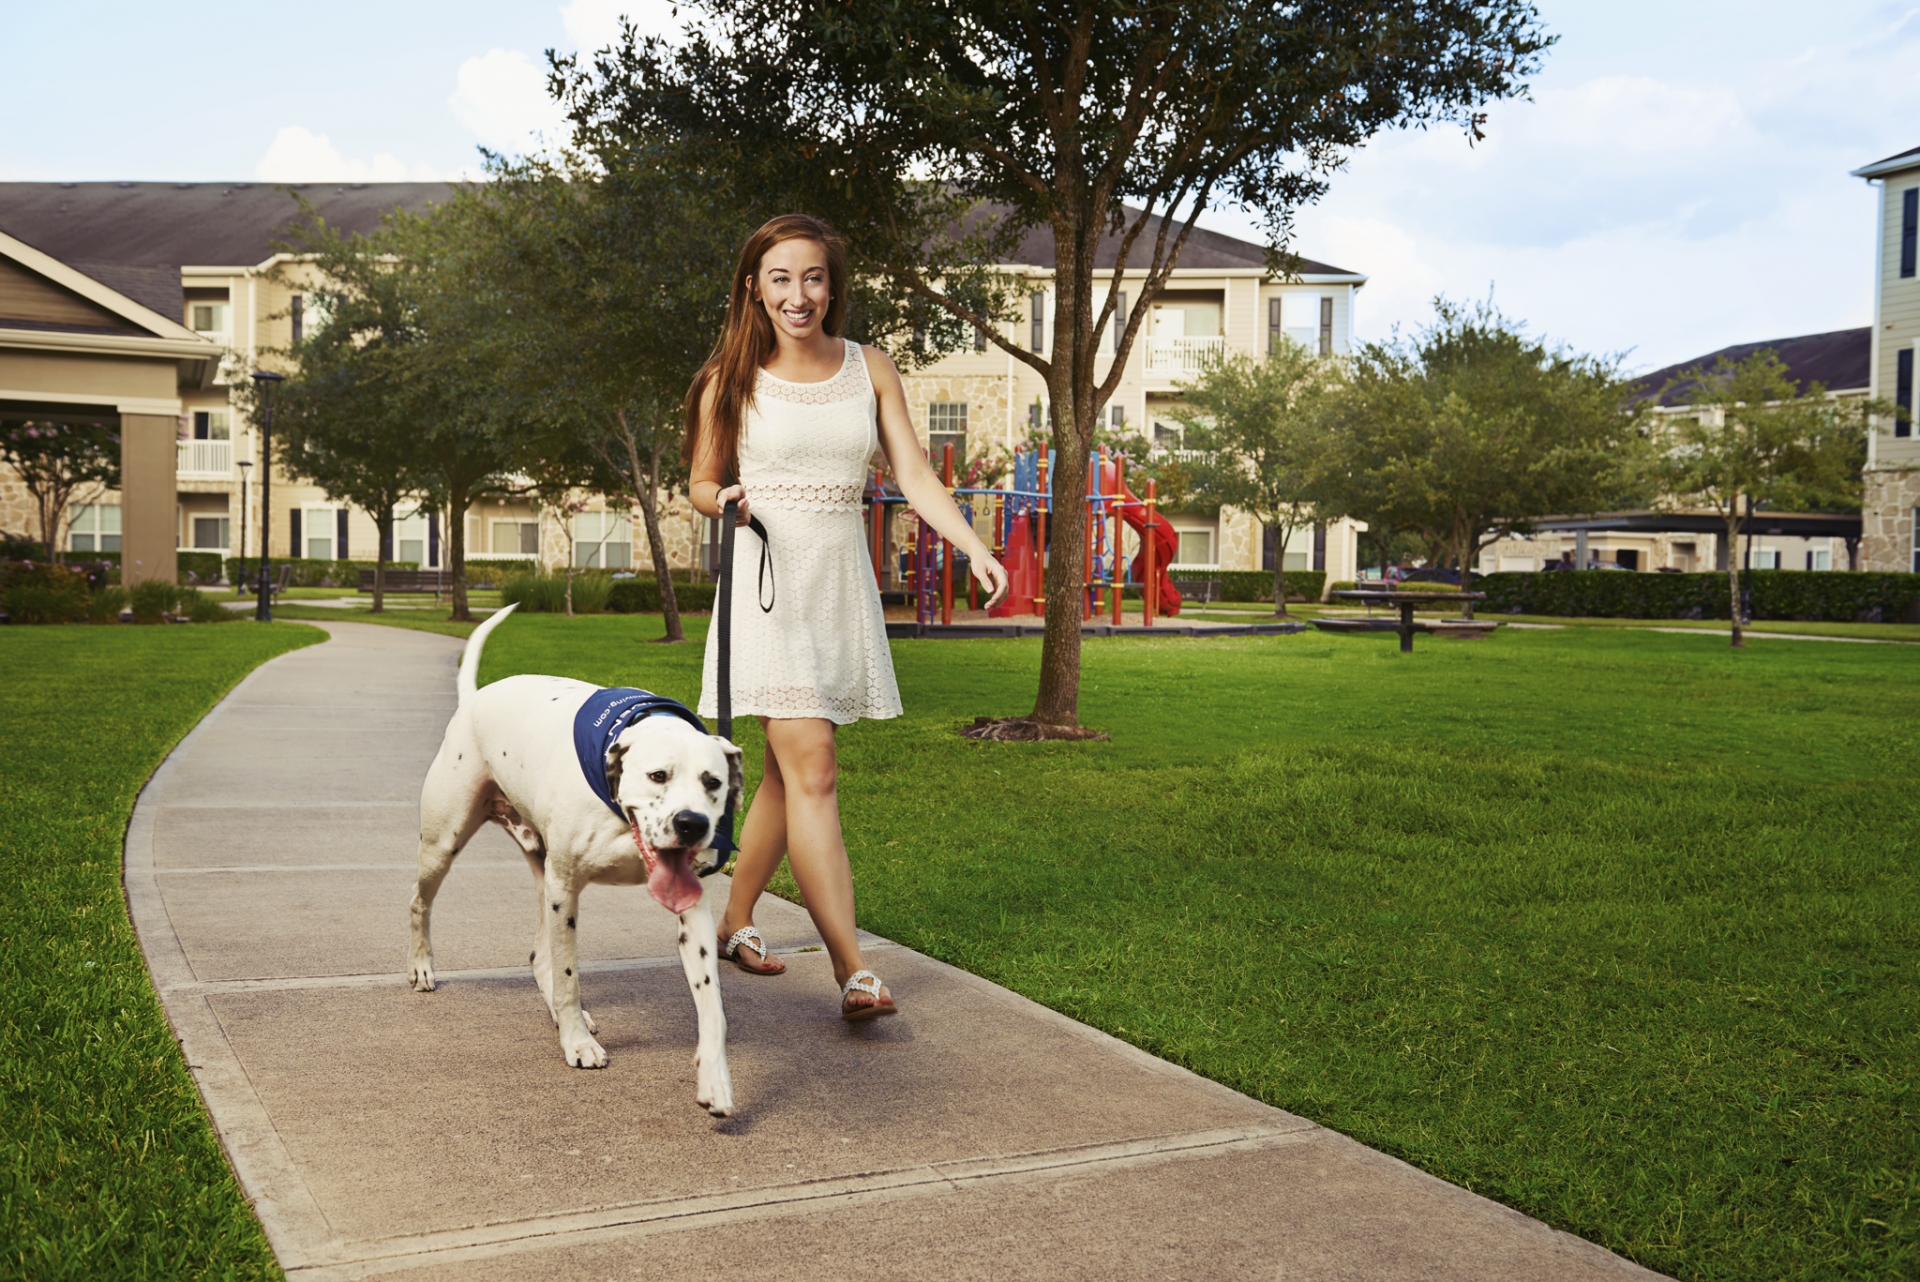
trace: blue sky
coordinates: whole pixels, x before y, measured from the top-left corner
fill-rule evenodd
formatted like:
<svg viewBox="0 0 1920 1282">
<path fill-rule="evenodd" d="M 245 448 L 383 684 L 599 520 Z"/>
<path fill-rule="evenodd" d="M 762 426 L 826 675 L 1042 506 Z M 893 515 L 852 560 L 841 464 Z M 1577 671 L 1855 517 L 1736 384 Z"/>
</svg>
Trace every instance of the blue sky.
<svg viewBox="0 0 1920 1282">
<path fill-rule="evenodd" d="M 1495 106 L 1485 141 L 1471 148 L 1455 130 L 1383 135 L 1354 157 L 1324 201 L 1298 215 L 1298 250 L 1371 276 L 1357 311 L 1362 338 L 1424 322 L 1434 294 L 1494 300 L 1541 333 L 1588 351 L 1625 353 L 1629 368 L 1647 369 L 1733 343 L 1868 324 L 1872 297 L 1872 193 L 1846 170 L 1920 143 L 1920 8 L 1856 0 L 1816 5 L 1759 0 L 1544 0 L 1541 11 L 1560 39 L 1526 101 Z M 309 9 L 212 1 L 186 11 L 166 4 L 5 1 L 11 70 L 0 86 L 0 180 L 384 180 L 472 173 L 479 144 L 516 151 L 559 121 L 543 92 L 543 49 L 593 47 L 608 38 L 621 11 L 656 30 L 670 22 L 668 4 L 594 0 L 536 3 L 335 0 L 319 21 Z M 1205 220 L 1223 231 L 1251 230 L 1253 221 L 1224 209 Z"/>
</svg>

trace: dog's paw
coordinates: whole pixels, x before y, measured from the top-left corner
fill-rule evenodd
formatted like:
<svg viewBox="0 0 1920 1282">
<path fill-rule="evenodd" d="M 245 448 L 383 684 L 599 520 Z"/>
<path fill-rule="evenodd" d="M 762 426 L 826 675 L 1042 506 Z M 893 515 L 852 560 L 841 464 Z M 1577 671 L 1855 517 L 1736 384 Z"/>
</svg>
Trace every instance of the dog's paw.
<svg viewBox="0 0 1920 1282">
<path fill-rule="evenodd" d="M 609 1059 L 604 1049 L 593 1037 L 583 1034 L 575 1039 L 562 1039 L 563 1054 L 569 1066 L 585 1069 L 596 1069 L 605 1067 Z"/>
<path fill-rule="evenodd" d="M 719 1061 L 711 1070 L 703 1069 L 697 1073 L 696 1103 L 715 1117 L 730 1117 L 735 1110 L 731 1087 L 730 1075 L 723 1057 L 716 1057 Z"/>
<path fill-rule="evenodd" d="M 410 964 L 409 981 L 413 989 L 420 992 L 433 992 L 436 984 L 432 963 L 430 959 Z"/>
</svg>

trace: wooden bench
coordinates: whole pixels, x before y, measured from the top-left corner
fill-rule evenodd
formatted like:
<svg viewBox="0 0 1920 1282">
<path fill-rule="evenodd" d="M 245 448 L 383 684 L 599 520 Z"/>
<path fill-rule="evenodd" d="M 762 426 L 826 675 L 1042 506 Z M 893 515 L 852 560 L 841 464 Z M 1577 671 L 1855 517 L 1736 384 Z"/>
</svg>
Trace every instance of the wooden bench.
<svg viewBox="0 0 1920 1282">
<path fill-rule="evenodd" d="M 1411 626 L 1412 631 L 1459 638 L 1488 636 L 1502 624 L 1496 620 L 1443 619 L 1425 620 L 1415 619 Z M 1388 618 L 1320 618 L 1312 621 L 1316 629 L 1329 632 L 1351 633 L 1368 632 L 1401 633 L 1403 626 L 1399 620 Z"/>
<path fill-rule="evenodd" d="M 438 593 L 451 588 L 451 577 L 440 571 L 388 567 L 385 572 L 383 591 L 387 593 Z M 374 590 L 375 570 L 362 568 L 358 572 L 358 592 L 370 593 Z"/>
<path fill-rule="evenodd" d="M 269 569 L 270 575 L 268 587 L 270 600 L 283 594 L 291 586 L 292 565 L 285 564 L 273 568 L 270 563 Z M 255 595 L 258 583 L 258 567 L 257 562 L 251 573 L 245 576 L 241 582 L 235 585 L 236 595 Z"/>
</svg>

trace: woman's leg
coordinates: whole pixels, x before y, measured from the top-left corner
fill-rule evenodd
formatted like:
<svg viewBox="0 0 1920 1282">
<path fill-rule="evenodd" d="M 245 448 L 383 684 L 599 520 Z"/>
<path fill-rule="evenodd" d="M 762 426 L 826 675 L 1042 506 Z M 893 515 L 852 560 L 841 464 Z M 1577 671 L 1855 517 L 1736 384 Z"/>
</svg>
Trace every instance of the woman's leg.
<svg viewBox="0 0 1920 1282">
<path fill-rule="evenodd" d="M 776 754 L 770 748 L 764 755 L 762 776 L 742 825 L 727 905 L 717 929 L 722 946 L 737 930 L 754 924 L 753 909 L 787 852 L 787 803 L 783 777 Z M 764 969 L 770 974 L 785 970 L 785 964 L 769 955 Z M 743 952 L 752 967 L 759 969 L 759 956 L 750 947 Z M 760 718 L 764 730 L 768 719 Z"/>
<path fill-rule="evenodd" d="M 838 813 L 835 726 L 823 718 L 771 719 L 766 722 L 769 758 L 778 761 L 786 802 L 786 836 L 790 864 L 809 913 L 832 959 L 837 983 L 843 984 L 855 972 L 865 968 L 855 926 L 853 886 Z M 890 1002 L 890 995 L 882 988 L 883 1000 L 856 990 L 846 1000 L 848 1010 Z"/>
</svg>

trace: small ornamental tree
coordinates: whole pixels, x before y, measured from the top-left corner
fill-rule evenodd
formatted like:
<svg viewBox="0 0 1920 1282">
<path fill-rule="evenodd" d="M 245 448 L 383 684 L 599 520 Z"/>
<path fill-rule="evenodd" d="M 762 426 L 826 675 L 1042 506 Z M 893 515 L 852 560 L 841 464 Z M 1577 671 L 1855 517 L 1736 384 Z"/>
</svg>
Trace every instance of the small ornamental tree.
<svg viewBox="0 0 1920 1282">
<path fill-rule="evenodd" d="M 1711 507 L 1722 520 L 1727 558 L 1732 647 L 1744 647 L 1741 604 L 1739 530 L 1756 509 L 1858 511 L 1866 435 L 1871 415 L 1893 412 L 1886 402 L 1831 398 L 1818 381 L 1799 387 L 1772 349 L 1763 349 L 1737 364 L 1723 358 L 1711 368 L 1686 371 L 1668 387 L 1679 392 L 1679 402 L 1698 411 L 1675 420 L 1663 466 L 1664 486 L 1677 498 Z"/>
<path fill-rule="evenodd" d="M 1200 502 L 1247 511 L 1273 532 L 1275 615 L 1287 614 L 1283 564 L 1293 532 L 1314 516 L 1311 500 L 1316 478 L 1327 457 L 1327 405 L 1340 376 L 1338 363 L 1318 357 L 1295 341 L 1284 339 L 1264 361 L 1241 355 L 1211 360 L 1196 383 L 1183 387 L 1183 406 L 1177 417 L 1187 446 L 1202 453 L 1193 467 L 1192 495 Z"/>
<path fill-rule="evenodd" d="M 62 561 L 62 547 L 72 505 L 95 498 L 120 485 L 120 427 L 117 416 L 101 419 L 62 416 L 57 418 L 0 418 L 0 460 L 12 466 L 35 503 L 41 537 L 49 561 Z"/>
<path fill-rule="evenodd" d="M 955 328 L 981 333 L 1046 380 L 1059 493 L 1083 493 L 1097 422 L 1122 377 L 1132 345 L 1201 215 L 1221 203 L 1259 211 L 1270 229 L 1277 271 L 1293 208 L 1318 196 L 1348 153 L 1382 128 L 1449 120 L 1476 128 L 1487 100 L 1518 94 L 1548 43 L 1529 0 L 1295 0 L 1282 4 L 1232 0 L 853 0 L 833 4 L 767 0 L 710 0 L 700 23 L 675 47 L 628 31 L 619 45 L 588 60 L 556 59 L 556 79 L 582 137 L 662 137 L 745 174 L 783 204 L 828 218 L 849 240 L 857 276 L 894 281 L 913 302 L 902 314 L 937 348 Z M 1085 505 L 1057 506 L 1036 721 L 1077 725 Z M 1029 286 L 995 273 L 1033 233 L 1051 245 L 1053 321 L 1037 351 L 1009 321 Z M 1112 360 L 1098 353 L 1123 288 L 1130 300 Z M 1128 267 L 1145 274 L 1122 286 Z"/>
</svg>

